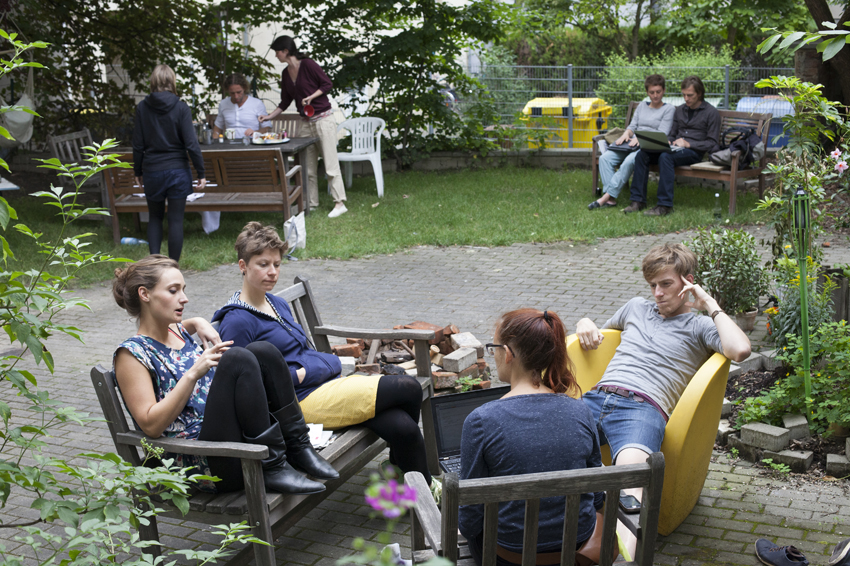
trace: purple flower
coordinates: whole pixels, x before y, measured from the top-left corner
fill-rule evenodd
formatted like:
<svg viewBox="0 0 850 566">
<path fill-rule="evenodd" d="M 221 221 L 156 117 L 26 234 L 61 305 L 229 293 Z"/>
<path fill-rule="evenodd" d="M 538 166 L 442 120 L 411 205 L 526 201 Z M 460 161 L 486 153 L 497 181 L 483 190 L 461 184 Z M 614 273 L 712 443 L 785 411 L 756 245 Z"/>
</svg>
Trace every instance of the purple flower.
<svg viewBox="0 0 850 566">
<path fill-rule="evenodd" d="M 384 518 L 389 519 L 395 519 L 400 517 L 410 508 L 415 504 L 416 498 L 415 490 L 408 486 L 403 484 L 399 484 L 395 479 L 391 479 L 385 482 L 375 481 L 366 491 L 365 500 L 372 508 L 381 513 Z"/>
</svg>

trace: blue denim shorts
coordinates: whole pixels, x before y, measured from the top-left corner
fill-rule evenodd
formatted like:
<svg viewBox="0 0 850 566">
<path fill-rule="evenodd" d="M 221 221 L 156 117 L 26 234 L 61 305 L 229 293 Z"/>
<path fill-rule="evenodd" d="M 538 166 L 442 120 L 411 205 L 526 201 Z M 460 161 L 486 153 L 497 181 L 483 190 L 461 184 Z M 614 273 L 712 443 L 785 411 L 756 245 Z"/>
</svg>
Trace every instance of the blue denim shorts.
<svg viewBox="0 0 850 566">
<path fill-rule="evenodd" d="M 583 400 L 591 412 L 598 429 L 600 445 L 608 444 L 611 450 L 612 461 L 616 461 L 619 452 L 627 448 L 637 448 L 649 454 L 659 451 L 664 437 L 666 422 L 663 416 L 650 403 L 635 401 L 633 392 L 628 399 L 615 394 L 591 390 L 583 395 Z"/>
<path fill-rule="evenodd" d="M 167 199 L 185 199 L 194 191 L 192 183 L 192 176 L 190 168 L 184 169 L 175 169 L 145 172 L 143 177 L 144 191 L 147 199 L 154 202 L 161 202 Z"/>
</svg>

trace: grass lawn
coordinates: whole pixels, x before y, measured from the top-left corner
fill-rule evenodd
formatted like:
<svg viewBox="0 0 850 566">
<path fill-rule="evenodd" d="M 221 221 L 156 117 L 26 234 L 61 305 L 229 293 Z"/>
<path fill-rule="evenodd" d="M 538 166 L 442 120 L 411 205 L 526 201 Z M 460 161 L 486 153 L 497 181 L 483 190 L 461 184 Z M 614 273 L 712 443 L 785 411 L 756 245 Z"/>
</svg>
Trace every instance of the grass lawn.
<svg viewBox="0 0 850 566">
<path fill-rule="evenodd" d="M 307 249 L 297 251 L 296 257 L 341 259 L 393 252 L 418 245 L 460 245 L 501 246 L 521 242 L 581 241 L 649 233 L 661 233 L 688 229 L 713 223 L 714 190 L 691 186 L 677 186 L 674 213 L 666 217 L 647 217 L 642 214 L 623 215 L 622 211 L 629 198 L 624 191 L 617 209 L 586 210 L 591 198 L 589 170 L 554 171 L 539 169 L 506 167 L 497 169 L 429 173 L 421 172 L 394 173 L 385 175 L 385 197 L 378 200 L 373 177 L 355 178 L 353 188 L 347 191 L 349 213 L 333 220 L 326 217 L 333 203 L 320 182 L 321 207 L 307 218 Z M 280 213 L 224 213 L 220 229 L 209 236 L 203 232 L 199 214 L 187 214 L 181 268 L 201 271 L 235 260 L 234 239 L 246 222 L 255 220 L 283 227 Z M 22 222 L 52 238 L 58 235 L 59 223 L 37 198 L 20 196 L 10 201 Z M 147 246 L 115 246 L 109 228 L 97 221 L 80 221 L 71 233 L 95 232 L 92 247 L 119 257 L 139 259 L 148 253 Z M 10 229 L 6 233 L 17 259 L 13 269 L 28 269 L 37 265 L 38 257 L 30 240 Z M 752 223 L 762 218 L 752 211 L 757 199 L 756 194 L 739 194 L 737 215 L 729 222 L 736 224 Z M 110 278 L 114 263 L 87 270 L 78 283 L 86 284 Z M 122 236 L 146 237 L 135 230 L 130 214 L 121 216 Z M 656 185 L 649 184 L 649 204 L 654 206 Z M 728 204 L 728 193 L 720 192 L 724 212 Z"/>
</svg>

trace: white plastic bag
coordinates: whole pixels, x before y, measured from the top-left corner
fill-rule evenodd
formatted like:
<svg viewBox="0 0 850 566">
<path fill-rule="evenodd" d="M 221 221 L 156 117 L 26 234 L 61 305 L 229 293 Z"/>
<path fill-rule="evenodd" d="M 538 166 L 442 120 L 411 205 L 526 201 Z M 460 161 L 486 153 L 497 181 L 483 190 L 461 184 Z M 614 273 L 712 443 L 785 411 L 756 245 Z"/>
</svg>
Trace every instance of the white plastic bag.
<svg viewBox="0 0 850 566">
<path fill-rule="evenodd" d="M 305 215 L 303 211 L 297 215 L 293 216 L 288 220 L 284 222 L 284 228 L 285 238 L 289 246 L 289 250 L 302 249 L 306 248 L 306 234 Z"/>
</svg>

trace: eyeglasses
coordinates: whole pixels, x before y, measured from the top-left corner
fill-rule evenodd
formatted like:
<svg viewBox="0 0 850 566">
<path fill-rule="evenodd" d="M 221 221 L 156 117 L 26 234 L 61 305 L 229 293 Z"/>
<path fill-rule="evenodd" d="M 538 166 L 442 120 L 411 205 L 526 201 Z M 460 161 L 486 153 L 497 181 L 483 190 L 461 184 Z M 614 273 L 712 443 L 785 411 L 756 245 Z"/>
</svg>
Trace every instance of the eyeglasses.
<svg viewBox="0 0 850 566">
<path fill-rule="evenodd" d="M 485 345 L 485 347 L 490 356 L 495 356 L 495 350 L 502 347 L 506 348 L 510 351 L 512 355 L 515 355 L 510 346 L 506 344 L 499 344 L 489 343 Z"/>
</svg>

